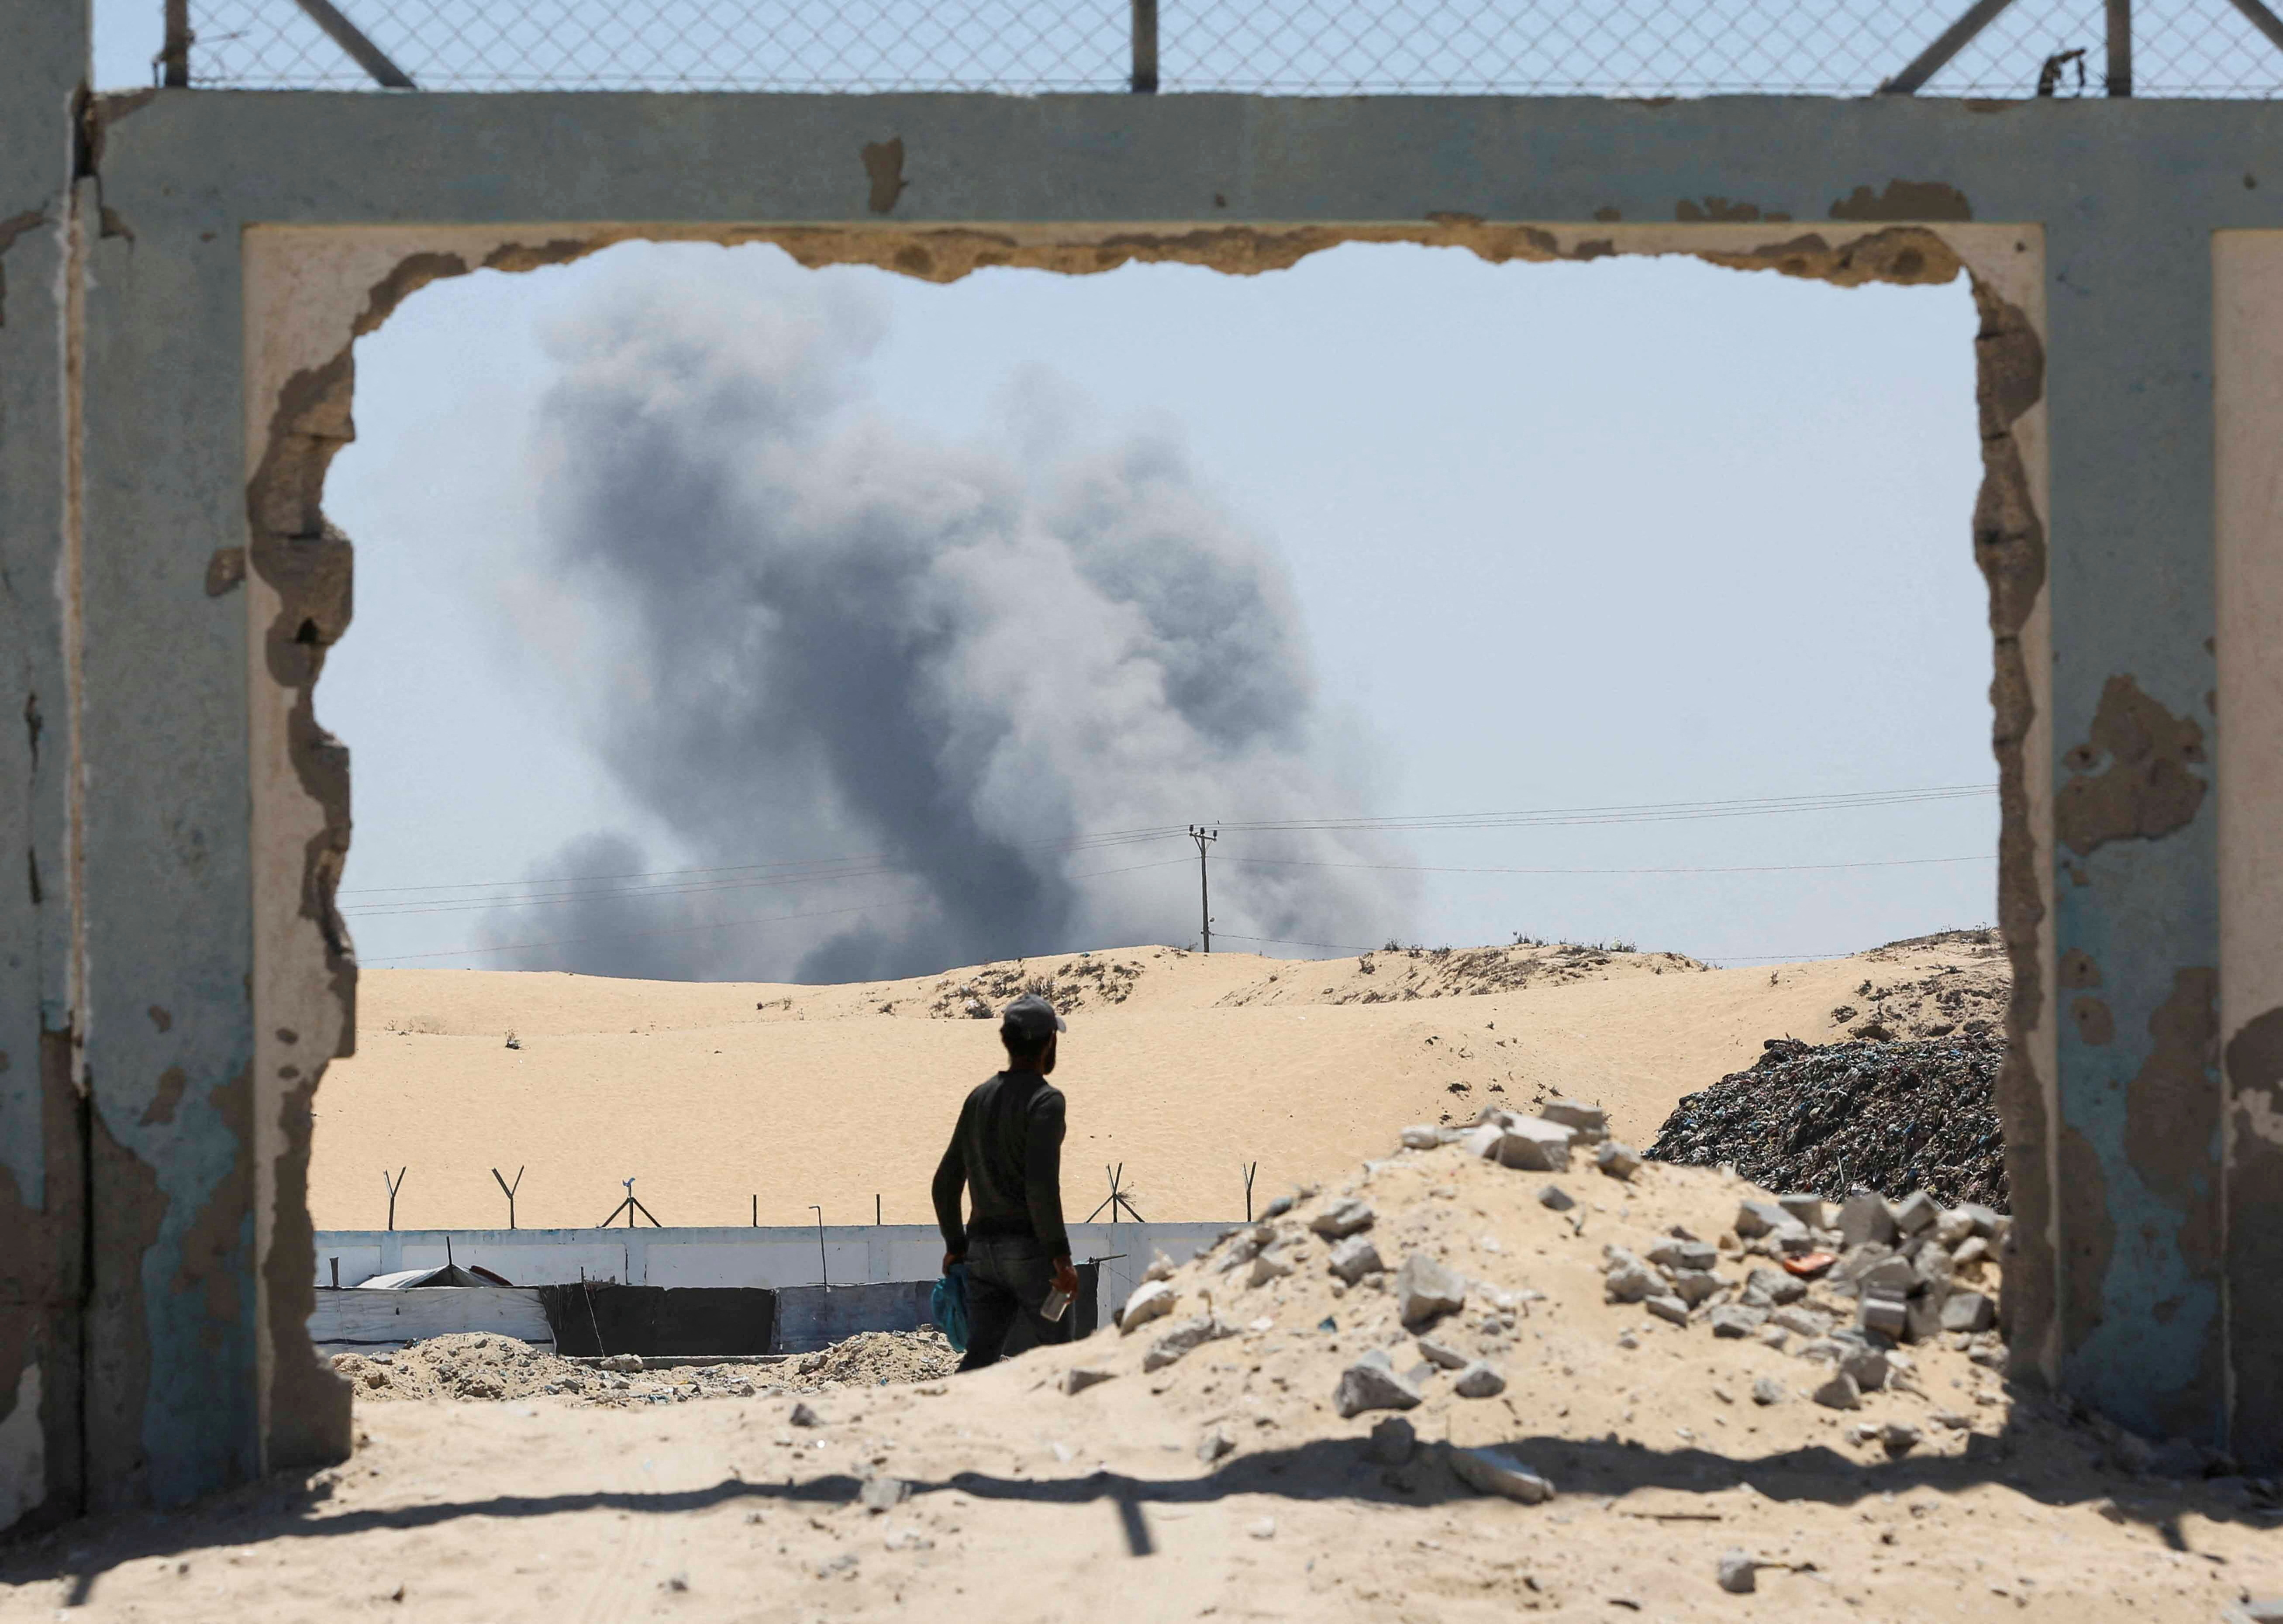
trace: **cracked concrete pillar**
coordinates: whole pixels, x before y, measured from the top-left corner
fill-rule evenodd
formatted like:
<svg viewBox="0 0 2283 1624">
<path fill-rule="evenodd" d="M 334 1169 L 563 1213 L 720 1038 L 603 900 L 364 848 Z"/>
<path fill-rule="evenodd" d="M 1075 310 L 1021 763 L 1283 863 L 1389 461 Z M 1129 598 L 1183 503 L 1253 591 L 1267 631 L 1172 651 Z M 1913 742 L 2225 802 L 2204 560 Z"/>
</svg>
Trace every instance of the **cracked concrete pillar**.
<svg viewBox="0 0 2283 1624">
<path fill-rule="evenodd" d="M 67 429 L 69 376 L 75 369 L 77 330 L 72 295 L 74 106 L 87 72 L 90 21 L 85 0 L 37 0 L 11 11 L 8 47 L 0 52 L 0 647 L 9 683 L 0 738 L 0 1528 L 42 1526 L 76 1512 L 84 1494 L 80 1432 L 83 1125 L 75 1040 L 81 1031 L 73 816 L 75 458 Z"/>
</svg>

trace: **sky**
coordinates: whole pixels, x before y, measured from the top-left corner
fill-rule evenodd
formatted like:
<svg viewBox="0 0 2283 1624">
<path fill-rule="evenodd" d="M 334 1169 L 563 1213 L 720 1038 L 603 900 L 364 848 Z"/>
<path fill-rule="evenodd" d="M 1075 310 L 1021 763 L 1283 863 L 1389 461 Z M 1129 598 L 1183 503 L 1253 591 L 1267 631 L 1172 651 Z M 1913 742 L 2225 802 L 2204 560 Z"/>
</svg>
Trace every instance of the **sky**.
<svg viewBox="0 0 2283 1624">
<path fill-rule="evenodd" d="M 481 273 L 425 289 L 358 347 L 357 439 L 334 463 L 326 508 L 358 545 L 357 619 L 318 689 L 318 714 L 353 750 L 356 829 L 343 896 L 365 962 L 792 977 L 836 933 L 891 917 L 814 914 L 910 898 L 892 875 L 713 891 L 714 878 L 569 885 L 589 894 L 508 912 L 471 905 L 501 892 L 431 888 L 881 855 L 877 808 L 811 805 L 791 830 L 782 807 L 748 832 L 692 824 L 686 806 L 712 780 L 767 786 L 768 769 L 684 738 L 672 773 L 641 752 L 687 722 L 658 684 L 697 680 L 644 589 L 565 553 L 612 432 L 565 442 L 564 391 L 628 362 L 592 334 L 674 320 L 726 353 L 778 308 L 833 309 L 861 329 L 815 414 L 849 426 L 813 447 L 815 490 L 840 489 L 851 435 L 921 485 L 947 459 L 1049 472 L 1141 446 L 1173 449 L 1200 526 L 1279 588 L 1307 691 L 1283 782 L 1264 807 L 1258 759 L 1134 813 L 1055 824 L 1058 834 L 1206 821 L 1430 816 L 1858 793 L 1991 783 L 1986 613 L 1967 528 L 1975 480 L 1970 300 L 1963 287 L 1841 289 L 1672 260 L 1489 267 L 1458 251 L 1349 246 L 1251 279 L 1164 265 L 1076 278 L 998 269 L 940 287 L 863 269 L 799 271 L 773 248 L 629 246 L 535 274 Z M 1959 799 L 1778 815 L 1343 834 L 1225 831 L 1212 856 L 1222 945 L 1292 954 L 1414 941 L 1430 946 L 1541 938 L 1617 940 L 1730 962 L 1833 953 L 1991 917 L 1995 800 Z M 1047 867 L 1088 899 L 1074 921 L 1187 945 L 1198 938 L 1194 850 L 1177 834 L 1103 856 L 1060 854 Z M 663 453 L 635 459 L 631 534 L 694 476 Z M 1321 908 L 1255 906 L 1250 890 L 1298 876 L 1321 882 Z M 999 947 L 1009 956 L 1126 942 L 1020 933 Z M 663 605 L 702 619 L 736 583 Z M 1485 873 L 1484 870 L 1758 870 L 1753 872 Z M 1046 776 L 1083 786 L 1093 773 L 1081 753 Z M 743 466 L 735 432 L 706 467 Z M 1014 709 L 1055 714 L 1054 694 Z"/>
</svg>

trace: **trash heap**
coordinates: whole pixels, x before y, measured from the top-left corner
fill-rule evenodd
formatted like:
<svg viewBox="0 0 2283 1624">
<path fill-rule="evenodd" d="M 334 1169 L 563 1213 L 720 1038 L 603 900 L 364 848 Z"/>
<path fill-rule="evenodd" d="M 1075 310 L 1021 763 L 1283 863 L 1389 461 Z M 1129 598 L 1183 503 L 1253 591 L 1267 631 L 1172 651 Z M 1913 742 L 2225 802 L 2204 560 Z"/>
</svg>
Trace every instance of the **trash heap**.
<svg viewBox="0 0 2283 1624">
<path fill-rule="evenodd" d="M 1816 1046 L 1788 1039 L 1770 1039 L 1757 1064 L 1680 1100 L 1647 1151 L 1651 1159 L 1699 1166 L 1732 1165 L 1744 1176 L 1770 1188 L 1812 1192 L 1835 1200 L 1863 1189 L 1898 1198 L 1923 1188 L 1946 1201 L 1974 1203 L 2003 1214 L 2009 1207 L 2003 1138 L 1992 1094 L 2006 1048 L 2001 1036 L 1988 1035 L 1906 1042 L 1857 1042 Z"/>
</svg>

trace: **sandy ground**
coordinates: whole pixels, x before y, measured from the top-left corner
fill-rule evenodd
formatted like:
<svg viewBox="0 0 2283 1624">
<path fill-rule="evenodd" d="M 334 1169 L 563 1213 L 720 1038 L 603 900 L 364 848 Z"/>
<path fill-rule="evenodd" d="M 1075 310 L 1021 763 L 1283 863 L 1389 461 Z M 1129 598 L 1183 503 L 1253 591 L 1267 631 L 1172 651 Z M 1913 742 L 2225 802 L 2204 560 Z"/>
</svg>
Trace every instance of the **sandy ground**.
<svg viewBox="0 0 2283 1624">
<path fill-rule="evenodd" d="M 2115 1468 L 2115 1440 L 2006 1394 L 1967 1346 L 1915 1345 L 1903 1383 L 1844 1412 L 1804 1399 L 1826 1368 L 1753 1339 L 1725 1339 L 1603 1300 L 1603 1245 L 1644 1251 L 1676 1222 L 1709 1240 L 1729 1228 L 1748 1187 L 1713 1170 L 1649 1166 L 1628 1186 L 1585 1168 L 1557 1176 L 1511 1172 L 1449 1148 L 1401 1152 L 1280 1220 L 1286 1276 L 1215 1271 L 1213 1255 L 1176 1271 L 1169 1316 L 950 1380 L 825 1393 L 591 1409 L 571 1395 L 486 1402 L 359 1402 L 359 1449 L 344 1467 L 285 1476 L 178 1514 L 100 1518 L 0 1554 L 0 1619 L 540 1620 L 993 1620 L 1657 1619 L 2067 1621 L 2217 1620 L 2229 1603 L 2283 1589 L 2274 1486 L 2228 1475 L 2175 1482 Z M 1373 1457 L 1374 1411 L 1343 1419 L 1332 1401 L 1342 1368 L 1375 1348 L 1404 1368 L 1419 1355 L 1388 1291 L 1339 1287 L 1306 1223 L 1344 1192 L 1368 1199 L 1383 1261 L 1434 1256 L 1468 1277 L 1466 1305 L 1431 1334 L 1506 1375 L 1502 1394 L 1464 1399 L 1448 1374 L 1424 1377 L 1409 1458 Z M 1554 1497 L 1532 1505 L 1475 1492 L 1453 1472 L 1451 1448 L 1500 1447 L 1553 1483 Z M 1211 1312 L 1230 1332 L 1153 1371 L 1147 1355 L 1167 1328 Z M 1729 1594 L 1715 1580 L 1725 1552 L 1757 1563 L 1752 1594 Z M 1921 1437 L 1897 1458 L 1866 1433 L 1895 1422 Z M 1754 1263 L 1723 1243 L 1718 1271 L 1732 1283 Z M 1071 1395 L 1060 1378 L 1079 1366 L 1107 1378 Z M 1566 1214 L 1538 1198 L 1548 1181 L 1577 1198 Z M 1753 1401 L 1762 1378 L 1781 1389 L 1779 1402 Z"/>
<path fill-rule="evenodd" d="M 635 982 L 547 973 L 401 970 L 361 974 L 358 1056 L 331 1066 L 318 1092 L 309 1201 L 320 1229 L 381 1228 L 388 1209 L 382 1173 L 408 1168 L 396 1211 L 400 1228 L 503 1225 L 506 1205 L 489 1170 L 526 1168 L 516 1210 L 524 1227 L 592 1226 L 616 1206 L 627 1176 L 666 1226 L 747 1223 L 806 1223 L 815 1202 L 832 1223 L 887 1222 L 931 1222 L 927 1183 L 964 1092 L 1001 1064 L 994 1021 L 970 1019 L 1033 983 L 1047 983 L 1071 1021 L 1056 1079 L 1071 1098 L 1064 1180 L 1070 1217 L 1084 1218 L 1107 1191 L 1104 1166 L 1120 1163 L 1141 1214 L 1166 1222 L 1243 1214 L 1242 1163 L 1258 1162 L 1258 1192 L 1354 1167 L 1379 1150 L 1391 1123 L 1472 1118 L 1482 1105 L 1570 1095 L 1605 1104 L 1619 1136 L 1645 1144 L 1678 1097 L 1752 1061 L 1773 1035 L 1830 1042 L 1876 1019 L 1899 1036 L 2002 1015 L 2005 965 L 1992 941 L 1961 934 L 1833 962 L 1712 971 L 1675 956 L 1548 947 L 1375 955 L 1305 963 L 1152 947 L 982 967 L 913 981 L 838 987 Z"/>
</svg>

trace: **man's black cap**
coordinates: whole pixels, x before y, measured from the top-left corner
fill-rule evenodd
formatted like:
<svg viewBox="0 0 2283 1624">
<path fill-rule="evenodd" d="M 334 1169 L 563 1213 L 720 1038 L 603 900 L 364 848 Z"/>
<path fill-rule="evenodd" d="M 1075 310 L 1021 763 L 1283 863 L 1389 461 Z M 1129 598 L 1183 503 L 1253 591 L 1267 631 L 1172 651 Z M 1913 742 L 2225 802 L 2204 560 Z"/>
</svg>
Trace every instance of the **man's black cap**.
<svg viewBox="0 0 2283 1624">
<path fill-rule="evenodd" d="M 1067 1030 L 1066 1024 L 1045 999 L 1034 994 L 1025 994 L 1010 1002 L 1002 1013 L 1001 1035 L 1014 1039 L 1025 1048 L 1037 1047 L 1057 1032 Z"/>
</svg>

